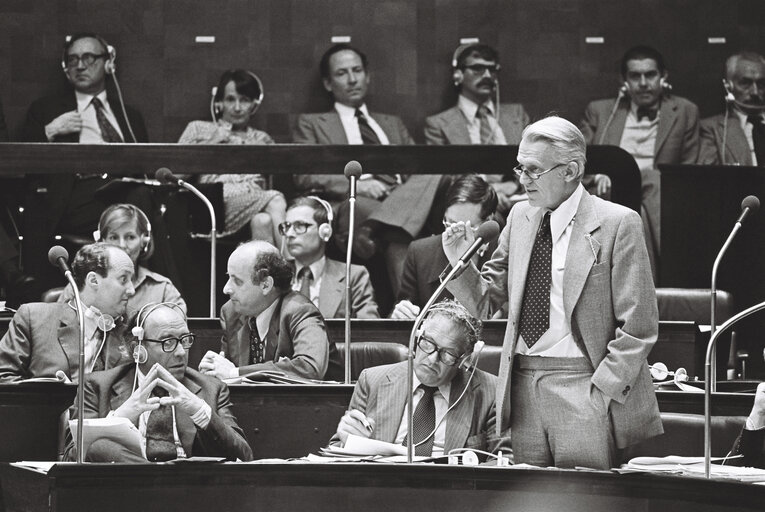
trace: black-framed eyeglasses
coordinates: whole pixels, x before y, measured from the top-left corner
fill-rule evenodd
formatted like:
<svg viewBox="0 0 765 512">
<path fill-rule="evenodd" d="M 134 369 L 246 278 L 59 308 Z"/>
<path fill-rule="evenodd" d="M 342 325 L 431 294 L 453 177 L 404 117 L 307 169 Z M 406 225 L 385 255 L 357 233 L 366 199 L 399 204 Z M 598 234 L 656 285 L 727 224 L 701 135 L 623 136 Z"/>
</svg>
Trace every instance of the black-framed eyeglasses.
<svg viewBox="0 0 765 512">
<path fill-rule="evenodd" d="M 526 169 L 520 164 L 513 168 L 514 173 L 520 178 L 525 174 L 530 180 L 535 181 L 539 179 L 543 175 L 550 172 L 555 169 L 559 167 L 568 164 L 564 163 L 560 163 L 544 171 L 538 172 L 533 172 Z"/>
<path fill-rule="evenodd" d="M 106 58 L 108 54 L 103 54 L 83 53 L 82 55 L 72 54 L 66 55 L 65 60 L 66 67 L 69 68 L 77 67 L 80 61 L 87 67 L 89 67 L 93 65 L 97 59 L 102 58 Z"/>
<path fill-rule="evenodd" d="M 442 363 L 449 366 L 453 366 L 457 364 L 461 357 L 444 348 L 440 348 L 436 343 L 430 340 L 423 335 L 420 338 L 417 345 L 420 350 L 429 355 L 435 352 L 438 352 L 438 360 Z"/>
<path fill-rule="evenodd" d="M 483 64 L 472 64 L 463 66 L 463 69 L 469 70 L 472 73 L 480 76 L 484 75 L 488 71 L 492 75 L 496 75 L 501 67 L 497 64 L 489 64 L 491 65 Z"/>
<path fill-rule="evenodd" d="M 278 227 L 279 232 L 282 236 L 286 236 L 290 228 L 294 229 L 295 234 L 300 235 L 306 233 L 309 227 L 316 225 L 314 224 L 300 221 L 290 222 L 286 221 L 279 224 Z"/>
<path fill-rule="evenodd" d="M 149 339 L 145 338 L 141 341 L 146 342 L 161 343 L 163 351 L 169 353 L 175 351 L 179 343 L 180 343 L 185 350 L 188 350 L 193 344 L 195 340 L 195 334 L 191 333 L 187 333 L 178 337 L 170 337 L 159 340 Z"/>
</svg>

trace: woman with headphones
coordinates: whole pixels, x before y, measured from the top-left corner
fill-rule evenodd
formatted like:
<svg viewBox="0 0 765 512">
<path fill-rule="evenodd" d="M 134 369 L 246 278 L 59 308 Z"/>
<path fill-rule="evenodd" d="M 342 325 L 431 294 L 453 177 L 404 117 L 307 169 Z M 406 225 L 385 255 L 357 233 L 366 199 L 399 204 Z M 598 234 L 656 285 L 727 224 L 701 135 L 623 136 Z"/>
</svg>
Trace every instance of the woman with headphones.
<svg viewBox="0 0 765 512">
<path fill-rule="evenodd" d="M 267 133 L 252 128 L 248 124 L 264 98 L 262 82 L 254 73 L 240 69 L 224 71 L 217 87 L 213 89 L 211 111 L 212 121 L 191 121 L 179 139 L 179 144 L 274 144 L 273 140 Z M 225 229 L 221 236 L 231 235 L 249 224 L 252 238 L 268 241 L 280 248 L 282 239 L 277 227 L 284 221 L 286 210 L 286 200 L 280 191 L 264 189 L 262 176 L 255 174 L 206 174 L 199 176 L 199 183 L 223 183 L 223 190 L 225 214 Z"/>
<path fill-rule="evenodd" d="M 153 255 L 154 247 L 150 221 L 143 211 L 132 204 L 112 204 L 101 215 L 97 229 L 93 234 L 96 242 L 104 242 L 119 246 L 126 252 L 132 261 L 135 269 L 133 280 L 135 294 L 129 299 L 127 315 L 130 319 L 148 303 L 174 303 L 186 314 L 186 304 L 179 291 L 167 277 L 150 270 L 141 265 Z M 67 285 L 57 302 L 68 302 L 74 298 L 71 287 Z"/>
</svg>

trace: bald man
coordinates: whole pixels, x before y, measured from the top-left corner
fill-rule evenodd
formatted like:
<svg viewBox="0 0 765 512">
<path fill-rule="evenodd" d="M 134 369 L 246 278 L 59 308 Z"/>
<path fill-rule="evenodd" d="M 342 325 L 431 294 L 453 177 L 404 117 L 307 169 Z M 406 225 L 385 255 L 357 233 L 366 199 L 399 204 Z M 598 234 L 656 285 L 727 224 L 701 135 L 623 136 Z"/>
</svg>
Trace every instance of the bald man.
<svg viewBox="0 0 765 512">
<path fill-rule="evenodd" d="M 200 363 L 200 371 L 224 379 L 233 378 L 264 370 L 275 371 L 302 378 L 341 380 L 343 366 L 336 348 L 329 342 L 322 314 L 307 297 L 291 289 L 293 271 L 291 266 L 270 243 L 259 241 L 252 241 L 238 247 L 229 258 L 227 267 L 228 279 L 223 291 L 231 298 L 221 309 L 221 322 L 224 333 L 221 348 L 222 355 L 211 351 L 207 352 Z"/>
</svg>

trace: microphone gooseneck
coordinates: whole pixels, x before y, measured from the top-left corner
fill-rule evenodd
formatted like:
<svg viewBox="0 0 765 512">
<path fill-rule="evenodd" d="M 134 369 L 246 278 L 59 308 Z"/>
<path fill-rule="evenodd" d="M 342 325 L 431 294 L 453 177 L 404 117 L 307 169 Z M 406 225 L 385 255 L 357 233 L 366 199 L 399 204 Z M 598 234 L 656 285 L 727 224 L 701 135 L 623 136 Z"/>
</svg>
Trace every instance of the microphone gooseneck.
<svg viewBox="0 0 765 512">
<path fill-rule="evenodd" d="M 362 173 L 362 166 L 357 160 L 351 160 L 344 166 L 344 174 L 349 180 L 349 221 L 347 245 L 346 252 L 345 285 L 345 312 L 344 341 L 345 364 L 344 367 L 344 384 L 351 384 L 351 357 L 350 357 L 352 301 L 351 278 L 351 262 L 354 236 L 355 232 L 355 213 L 356 191 L 356 182 Z"/>
</svg>

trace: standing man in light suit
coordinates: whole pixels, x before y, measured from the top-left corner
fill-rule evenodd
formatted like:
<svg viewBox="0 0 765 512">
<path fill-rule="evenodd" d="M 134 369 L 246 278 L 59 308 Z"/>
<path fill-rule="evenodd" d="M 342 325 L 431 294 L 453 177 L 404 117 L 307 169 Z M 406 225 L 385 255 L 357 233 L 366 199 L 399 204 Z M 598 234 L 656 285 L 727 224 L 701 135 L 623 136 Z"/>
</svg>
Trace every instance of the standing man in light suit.
<svg viewBox="0 0 765 512">
<path fill-rule="evenodd" d="M 658 312 L 640 218 L 634 211 L 587 194 L 581 184 L 586 148 L 583 135 L 570 121 L 550 116 L 526 128 L 519 148 L 517 174 L 529 197 L 529 202 L 514 206 L 492 259 L 484 265 L 481 274 L 472 263 L 448 288 L 476 316 L 485 317 L 486 311 L 509 301 L 508 326 L 506 330 L 497 392 L 498 430 L 511 425 L 515 461 L 542 466 L 608 468 L 619 462 L 618 450 L 663 431 L 646 359 L 658 335 Z M 445 230 L 442 244 L 452 266 L 474 239 L 468 223 L 458 223 Z"/>
</svg>

